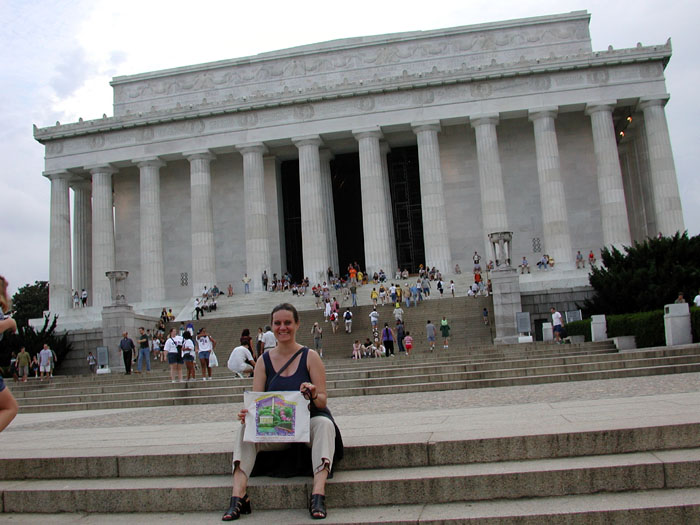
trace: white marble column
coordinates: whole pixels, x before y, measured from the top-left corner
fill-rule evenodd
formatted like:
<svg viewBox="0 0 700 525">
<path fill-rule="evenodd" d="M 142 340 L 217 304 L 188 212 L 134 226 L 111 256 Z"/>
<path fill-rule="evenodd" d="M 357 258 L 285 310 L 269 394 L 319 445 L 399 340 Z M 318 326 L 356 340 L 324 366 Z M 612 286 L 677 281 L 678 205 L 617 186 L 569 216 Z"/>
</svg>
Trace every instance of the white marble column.
<svg viewBox="0 0 700 525">
<path fill-rule="evenodd" d="M 92 306 L 101 307 L 111 305 L 111 297 L 110 284 L 105 272 L 115 270 L 115 245 L 112 176 L 117 170 L 109 166 L 99 166 L 91 169 L 92 179 L 92 196 L 93 200 L 92 207 L 93 216 L 92 225 Z"/>
<path fill-rule="evenodd" d="M 211 195 L 211 161 L 216 157 L 208 151 L 186 153 L 186 157 L 190 164 L 191 229 L 192 243 L 192 288 L 194 297 L 200 295 L 205 286 L 209 288 L 216 284 L 216 271 L 212 200 Z"/>
<path fill-rule="evenodd" d="M 438 138 L 440 127 L 439 122 L 429 122 L 427 123 L 413 123 L 412 128 L 417 137 L 419 161 L 419 167 L 424 243 L 426 262 L 426 266 L 430 267 L 434 266 L 443 273 L 449 273 L 451 266 L 451 259 L 445 209 Z"/>
<path fill-rule="evenodd" d="M 69 179 L 72 175 L 67 172 L 45 174 L 51 181 L 50 239 L 49 268 L 49 310 L 53 313 L 65 312 L 72 307 L 71 297 L 72 287 L 70 207 L 69 194 Z"/>
<path fill-rule="evenodd" d="M 556 264 L 572 264 L 573 258 L 564 187 L 561 175 L 560 160 L 554 120 L 557 114 L 557 108 L 545 108 L 529 111 L 529 118 L 533 122 L 535 139 L 543 228 L 545 240 L 543 251 L 554 258 Z"/>
<path fill-rule="evenodd" d="M 137 164 L 140 171 L 140 241 L 141 285 L 141 302 L 162 301 L 165 297 L 165 284 L 162 234 L 160 180 L 160 168 L 166 164 L 157 158 L 140 160 Z"/>
<path fill-rule="evenodd" d="M 386 192 L 388 188 L 384 181 L 381 158 L 380 141 L 383 133 L 377 128 L 372 130 L 354 131 L 353 133 L 359 144 L 360 175 L 365 259 L 366 270 L 369 276 L 383 268 L 387 275 L 393 274 L 395 262 L 392 265 L 391 256 L 390 227 L 386 210 L 387 203 Z"/>
<path fill-rule="evenodd" d="M 380 141 L 380 151 L 382 170 L 382 179 L 384 186 L 384 193 L 386 200 L 386 205 L 387 221 L 389 233 L 390 253 L 390 260 L 391 268 L 385 270 L 392 278 L 395 274 L 396 268 L 398 268 L 398 262 L 395 235 L 393 213 L 393 209 L 391 197 L 388 163 L 387 156 L 390 149 L 388 144 L 384 141 Z"/>
<path fill-rule="evenodd" d="M 631 244 L 631 240 L 625 195 L 612 114 L 616 101 L 588 104 L 585 111 L 591 119 L 594 149 L 596 157 L 597 175 L 603 235 L 603 242 L 605 246 L 613 246 L 620 249 Z"/>
<path fill-rule="evenodd" d="M 304 274 L 312 284 L 326 280 L 327 276 L 326 271 L 330 263 L 327 228 L 327 211 L 324 204 L 319 148 L 323 142 L 318 135 L 292 139 L 299 151 L 299 165 L 302 241 L 302 247 Z"/>
<path fill-rule="evenodd" d="M 499 117 L 496 113 L 489 115 L 476 115 L 470 118 L 470 122 L 475 131 L 479 172 L 483 235 L 486 248 L 484 253 L 491 253 L 491 244 L 488 239 L 488 234 L 496 232 L 509 231 L 500 157 L 496 127 L 499 121 Z"/>
<path fill-rule="evenodd" d="M 330 264 L 335 273 L 339 271 L 339 265 L 334 206 L 332 181 L 330 165 L 333 155 L 331 151 L 326 148 L 322 148 L 319 152 L 320 157 L 321 177 L 324 188 L 324 199 L 327 221 L 327 230 Z"/>
<path fill-rule="evenodd" d="M 640 100 L 639 106 L 643 113 L 647 140 L 654 206 L 657 230 L 664 235 L 671 235 L 685 230 L 675 167 L 664 106 L 668 100 L 668 94 L 656 97 L 645 97 Z"/>
<path fill-rule="evenodd" d="M 80 293 L 84 288 L 88 293 L 89 305 L 92 291 L 92 208 L 91 185 L 89 181 L 81 181 L 73 184 L 74 196 L 73 225 L 73 287 Z"/>
<path fill-rule="evenodd" d="M 244 192 L 245 198 L 245 217 L 246 271 L 251 280 L 251 286 L 254 291 L 262 291 L 262 283 L 259 277 L 266 270 L 270 273 L 271 265 L 270 252 L 268 235 L 267 210 L 265 195 L 263 155 L 267 152 L 266 147 L 261 143 L 243 144 L 237 148 L 243 157 Z"/>
</svg>

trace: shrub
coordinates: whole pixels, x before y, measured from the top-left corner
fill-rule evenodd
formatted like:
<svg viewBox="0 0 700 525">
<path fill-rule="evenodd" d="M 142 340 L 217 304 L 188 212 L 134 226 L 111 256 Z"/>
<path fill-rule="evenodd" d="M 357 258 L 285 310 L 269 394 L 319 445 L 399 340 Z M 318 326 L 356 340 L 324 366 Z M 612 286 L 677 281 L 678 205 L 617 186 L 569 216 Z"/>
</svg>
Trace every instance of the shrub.
<svg viewBox="0 0 700 525">
<path fill-rule="evenodd" d="M 58 360 L 56 366 L 56 370 L 59 370 L 64 358 L 72 348 L 67 338 L 67 334 L 57 335 L 54 333 L 56 328 L 57 320 L 56 315 L 49 324 L 50 317 L 45 315 L 43 328 L 38 333 L 32 326 L 26 326 L 19 328 L 17 333 L 13 334 L 9 333 L 5 333 L 0 343 L 0 365 L 4 366 L 9 364 L 12 352 L 19 353 L 21 347 L 25 347 L 28 353 L 32 356 L 36 355 L 42 348 L 44 343 L 48 344 L 51 349 L 55 352 Z"/>
<path fill-rule="evenodd" d="M 638 348 L 642 348 L 656 346 L 665 346 L 664 310 L 654 310 L 654 311 L 629 314 L 613 315 L 606 317 L 608 337 L 612 337 L 632 335 L 636 336 L 636 344 Z"/>
<path fill-rule="evenodd" d="M 570 322 L 565 325 L 566 334 L 567 336 L 582 335 L 585 337 L 585 341 L 591 341 L 591 319 L 584 319 L 586 320 Z"/>
</svg>

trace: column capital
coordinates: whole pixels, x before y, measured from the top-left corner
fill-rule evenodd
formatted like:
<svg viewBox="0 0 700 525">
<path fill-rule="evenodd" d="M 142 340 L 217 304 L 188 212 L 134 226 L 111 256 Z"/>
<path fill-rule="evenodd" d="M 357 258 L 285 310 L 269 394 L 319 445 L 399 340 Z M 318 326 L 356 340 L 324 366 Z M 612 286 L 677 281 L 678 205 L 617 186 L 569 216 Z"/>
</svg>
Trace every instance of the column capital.
<svg viewBox="0 0 700 525">
<path fill-rule="evenodd" d="M 252 143 L 247 143 L 236 146 L 236 149 L 243 155 L 247 153 L 259 153 L 263 155 L 269 152 L 267 148 L 262 142 L 254 142 Z"/>
<path fill-rule="evenodd" d="M 481 125 L 498 125 L 499 121 L 499 113 L 491 113 L 489 114 L 479 114 L 473 115 L 469 117 L 470 125 L 475 128 Z"/>
<path fill-rule="evenodd" d="M 205 160 L 209 161 L 213 160 L 217 157 L 208 150 L 198 150 L 187 152 L 183 152 L 183 156 L 189 161 L 200 160 Z"/>
<path fill-rule="evenodd" d="M 319 155 L 322 162 L 329 161 L 333 159 L 334 159 L 334 155 L 332 151 L 329 149 L 325 147 L 321 147 L 319 150 Z"/>
<path fill-rule="evenodd" d="M 608 100 L 602 101 L 590 102 L 586 104 L 585 113 L 586 115 L 590 115 L 597 112 L 601 111 L 605 111 L 612 112 L 617 104 L 617 100 Z"/>
<path fill-rule="evenodd" d="M 69 181 L 70 187 L 75 190 L 85 190 L 90 191 L 92 186 L 90 179 L 77 178 Z"/>
<path fill-rule="evenodd" d="M 544 107 L 532 109 L 528 110 L 528 117 L 530 121 L 537 120 L 543 118 L 556 118 L 558 113 L 558 106 L 547 106 L 549 107 Z"/>
<path fill-rule="evenodd" d="M 162 167 L 166 165 L 166 163 L 157 157 L 149 157 L 151 158 L 135 159 L 133 161 L 138 168 L 154 167 L 158 168 Z"/>
<path fill-rule="evenodd" d="M 639 105 L 639 109 L 643 110 L 647 107 L 656 106 L 665 106 L 670 98 L 670 94 L 659 94 L 650 96 L 640 97 L 638 107 Z"/>
<path fill-rule="evenodd" d="M 355 138 L 358 140 L 365 138 L 373 138 L 382 139 L 383 135 L 380 127 L 372 127 L 370 128 L 366 128 L 354 130 L 352 132 Z"/>
<path fill-rule="evenodd" d="M 319 147 L 323 145 L 323 142 L 319 135 L 309 135 L 305 136 L 293 137 L 291 140 L 296 147 L 300 147 L 310 145 L 317 146 Z"/>
<path fill-rule="evenodd" d="M 431 121 L 426 121 L 412 122 L 411 125 L 413 132 L 417 134 L 421 132 L 428 131 L 441 132 L 441 126 L 439 120 L 433 120 Z"/>
<path fill-rule="evenodd" d="M 74 176 L 72 173 L 64 170 L 56 170 L 54 171 L 44 171 L 43 176 L 51 180 L 66 179 L 70 182 Z"/>
<path fill-rule="evenodd" d="M 98 174 L 98 173 L 113 174 L 117 173 L 118 169 L 108 164 L 103 165 L 85 166 L 85 169 L 89 171 L 91 175 Z"/>
</svg>

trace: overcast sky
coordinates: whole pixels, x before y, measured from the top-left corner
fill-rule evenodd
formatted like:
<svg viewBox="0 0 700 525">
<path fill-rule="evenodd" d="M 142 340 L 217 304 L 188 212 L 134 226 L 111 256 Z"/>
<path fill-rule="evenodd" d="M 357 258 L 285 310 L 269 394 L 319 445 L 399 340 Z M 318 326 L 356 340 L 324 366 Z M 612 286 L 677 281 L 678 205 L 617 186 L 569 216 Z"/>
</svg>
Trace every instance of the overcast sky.
<svg viewBox="0 0 700 525">
<path fill-rule="evenodd" d="M 0 137 L 0 149 L 5 168 L 0 171 L 3 216 L 0 273 L 7 277 L 13 290 L 24 284 L 48 279 L 49 181 L 42 177 L 44 148 L 32 138 L 32 123 L 39 127 L 112 115 L 112 92 L 109 82 L 111 77 L 244 56 L 310 43 L 348 37 L 418 30 L 425 30 L 588 9 L 594 50 L 635 47 L 638 41 L 645 45 L 662 44 L 671 36 L 674 54 L 666 71 L 667 87 L 672 99 L 666 107 L 686 224 L 691 235 L 700 233 L 700 181 L 693 173 L 700 160 L 696 123 L 700 115 L 696 91 L 700 85 L 700 62 L 697 57 L 697 24 L 700 4 L 687 0 L 588 1 L 546 0 L 479 0 L 428 0 L 330 2 L 313 0 L 249 2 L 230 0 L 212 1 L 108 0 L 1 0 L 0 15 L 4 27 L 0 35 Z"/>
</svg>

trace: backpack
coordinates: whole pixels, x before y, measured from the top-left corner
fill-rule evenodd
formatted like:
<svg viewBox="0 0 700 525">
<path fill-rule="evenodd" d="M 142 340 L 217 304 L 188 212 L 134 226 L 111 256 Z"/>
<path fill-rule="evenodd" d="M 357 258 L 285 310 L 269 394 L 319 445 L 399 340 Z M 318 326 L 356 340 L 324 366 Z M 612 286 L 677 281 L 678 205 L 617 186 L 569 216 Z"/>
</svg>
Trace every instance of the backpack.
<svg viewBox="0 0 700 525">
<path fill-rule="evenodd" d="M 352 313 L 348 311 L 344 314 L 344 319 L 346 320 L 350 320 L 352 317 Z"/>
</svg>

